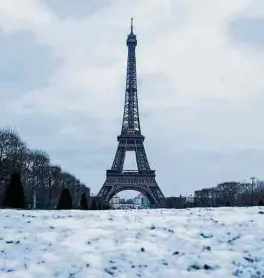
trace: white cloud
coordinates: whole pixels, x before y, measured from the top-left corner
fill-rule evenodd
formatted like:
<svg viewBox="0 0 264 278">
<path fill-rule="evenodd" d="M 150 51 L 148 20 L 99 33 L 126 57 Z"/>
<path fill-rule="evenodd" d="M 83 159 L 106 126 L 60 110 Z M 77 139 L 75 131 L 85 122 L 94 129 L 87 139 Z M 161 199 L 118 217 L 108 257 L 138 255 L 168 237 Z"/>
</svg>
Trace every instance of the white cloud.
<svg viewBox="0 0 264 278">
<path fill-rule="evenodd" d="M 60 64 L 49 79 L 46 87 L 36 87 L 13 103 L 13 110 L 22 113 L 37 113 L 44 110 L 57 117 L 66 117 L 59 138 L 67 136 L 73 139 L 64 145 L 75 144 L 81 136 L 94 144 L 91 148 L 99 148 L 105 145 L 112 146 L 112 155 L 109 160 L 113 159 L 116 145 L 116 136 L 120 129 L 124 90 L 126 53 L 125 39 L 129 29 L 129 19 L 132 14 L 135 19 L 135 31 L 138 36 L 137 58 L 138 62 L 140 113 L 144 116 L 141 121 L 143 131 L 147 138 L 145 147 L 150 150 L 149 155 L 165 193 L 181 192 L 179 188 L 172 188 L 168 185 L 175 172 L 182 171 L 179 175 L 179 184 L 184 184 L 184 175 L 190 176 L 188 185 L 191 190 L 197 187 L 213 185 L 219 181 L 219 174 L 207 170 L 212 161 L 211 157 L 205 157 L 200 164 L 197 157 L 188 156 L 188 166 L 180 170 L 178 153 L 184 150 L 193 149 L 202 152 L 213 151 L 225 154 L 226 150 L 242 150 L 254 147 L 263 148 L 264 133 L 260 126 L 262 112 L 264 84 L 262 76 L 264 55 L 253 48 L 244 47 L 230 37 L 229 22 L 248 15 L 251 17 L 262 16 L 259 12 L 263 2 L 250 0 L 214 1 L 209 0 L 193 1 L 170 0 L 162 1 L 125 1 L 117 0 L 106 6 L 97 9 L 86 17 L 60 17 L 43 2 L 35 0 L 25 0 L 21 5 L 18 1 L 2 0 L 0 4 L 0 28 L 6 33 L 28 30 L 34 33 L 37 43 L 52 47 L 54 58 L 59 59 Z M 100 126 L 96 139 L 92 138 L 94 127 L 88 127 L 86 121 L 79 122 L 77 127 L 71 121 L 71 116 L 77 110 L 90 119 L 94 119 Z M 247 173 L 238 160 L 232 160 L 238 169 L 234 176 L 241 179 L 254 173 L 261 175 L 258 159 L 248 167 Z M 219 166 L 227 170 L 221 172 L 223 179 L 231 178 L 225 165 L 232 166 L 227 154 Z M 94 191 L 99 189 L 105 169 L 100 169 L 101 177 L 93 177 Z M 77 172 L 90 184 L 89 174 L 94 175 L 91 171 L 85 172 L 82 168 Z M 188 169 L 200 169 L 193 179 L 195 185 L 190 186 L 192 179 Z M 167 162 L 173 172 L 168 172 Z M 78 157 L 72 164 L 78 165 Z"/>
<path fill-rule="evenodd" d="M 22 1 L 10 0 L 6 1 L 1 1 L 0 6 L 0 17 L 1 27 L 6 31 L 15 31 L 23 29 L 27 29 L 32 30 L 36 28 L 40 28 L 48 24 L 52 20 L 53 14 L 51 11 L 45 13 L 44 6 L 40 1 L 36 0 L 30 0 Z"/>
</svg>

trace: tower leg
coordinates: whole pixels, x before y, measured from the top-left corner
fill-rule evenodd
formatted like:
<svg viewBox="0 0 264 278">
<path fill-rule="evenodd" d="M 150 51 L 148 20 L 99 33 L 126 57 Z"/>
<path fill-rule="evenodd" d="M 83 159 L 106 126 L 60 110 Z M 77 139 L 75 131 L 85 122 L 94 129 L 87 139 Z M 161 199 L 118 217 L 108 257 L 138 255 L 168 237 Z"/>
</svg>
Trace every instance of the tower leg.
<svg viewBox="0 0 264 278">
<path fill-rule="evenodd" d="M 112 168 L 111 169 L 115 171 L 121 172 L 123 169 L 124 162 L 125 158 L 125 155 L 126 151 L 124 146 L 120 146 L 122 145 L 119 143 L 115 156 L 112 166 Z"/>
<path fill-rule="evenodd" d="M 139 171 L 150 171 L 150 167 L 148 161 L 145 150 L 143 143 L 141 143 L 139 147 L 136 148 L 136 156 L 137 164 Z"/>
</svg>

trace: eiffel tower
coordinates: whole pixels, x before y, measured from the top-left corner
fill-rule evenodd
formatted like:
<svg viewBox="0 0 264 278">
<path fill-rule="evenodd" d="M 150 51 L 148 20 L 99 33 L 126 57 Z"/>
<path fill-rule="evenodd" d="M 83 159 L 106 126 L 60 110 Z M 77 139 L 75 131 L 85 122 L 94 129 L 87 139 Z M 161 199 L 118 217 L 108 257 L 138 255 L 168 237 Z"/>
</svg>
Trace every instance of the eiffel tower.
<svg viewBox="0 0 264 278">
<path fill-rule="evenodd" d="M 128 49 L 127 67 L 126 84 L 125 101 L 121 134 L 117 137 L 118 145 L 114 160 L 111 169 L 106 171 L 106 179 L 97 196 L 103 199 L 104 201 L 109 202 L 113 196 L 122 191 L 127 190 L 135 190 L 145 195 L 148 199 L 150 201 L 151 207 L 162 207 L 165 203 L 165 198 L 155 179 L 155 170 L 151 170 L 147 157 L 143 143 L 145 138 L 141 133 L 138 105 L 137 88 L 136 63 L 135 49 L 137 44 L 137 40 L 136 36 L 133 32 L 133 19 L 131 19 L 131 31 L 127 38 L 126 42 Z M 125 156 L 127 151 L 134 151 L 136 155 L 137 166 L 138 170 L 123 170 Z"/>
</svg>

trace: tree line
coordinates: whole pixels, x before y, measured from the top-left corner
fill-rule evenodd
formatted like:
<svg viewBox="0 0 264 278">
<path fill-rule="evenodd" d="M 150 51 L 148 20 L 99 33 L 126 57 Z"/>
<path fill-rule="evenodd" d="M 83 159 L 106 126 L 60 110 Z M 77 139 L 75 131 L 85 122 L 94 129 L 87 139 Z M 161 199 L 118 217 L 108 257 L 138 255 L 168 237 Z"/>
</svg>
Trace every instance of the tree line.
<svg viewBox="0 0 264 278">
<path fill-rule="evenodd" d="M 219 184 L 215 187 L 209 188 L 203 188 L 205 189 L 195 191 L 194 198 L 194 206 L 199 206 L 206 207 L 210 206 L 214 207 L 221 206 L 249 206 L 260 205 L 260 206 L 264 205 L 264 181 L 258 181 L 250 183 L 244 182 L 238 182 L 235 181 L 231 182 L 224 182 Z"/>
<path fill-rule="evenodd" d="M 80 208 L 81 202 L 86 196 L 87 208 L 89 208 L 93 205 L 90 201 L 90 189 L 72 174 L 62 170 L 60 166 L 51 164 L 49 156 L 45 151 L 37 149 L 33 150 L 28 148 L 25 142 L 20 137 L 18 133 L 11 129 L 7 128 L 5 129 L 0 129 L 0 204 L 4 203 L 4 199 L 7 192 L 8 186 L 12 188 L 12 183 L 17 185 L 15 187 L 17 190 L 19 181 L 20 180 L 25 196 L 25 208 L 48 209 L 58 208 L 60 199 L 65 197 L 65 191 L 68 191 L 71 201 L 71 208 Z M 94 207 L 99 205 L 95 202 Z"/>
</svg>

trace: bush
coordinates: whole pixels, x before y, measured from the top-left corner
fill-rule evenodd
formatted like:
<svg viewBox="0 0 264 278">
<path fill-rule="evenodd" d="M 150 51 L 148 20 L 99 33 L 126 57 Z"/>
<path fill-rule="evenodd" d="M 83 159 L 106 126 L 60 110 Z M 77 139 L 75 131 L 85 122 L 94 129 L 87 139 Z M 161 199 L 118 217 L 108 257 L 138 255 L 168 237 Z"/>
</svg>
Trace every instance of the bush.
<svg viewBox="0 0 264 278">
<path fill-rule="evenodd" d="M 69 189 L 68 188 L 64 188 L 61 193 L 58 203 L 57 209 L 72 209 L 72 200 Z"/>
<path fill-rule="evenodd" d="M 2 204 L 2 207 L 7 208 L 23 209 L 26 208 L 26 200 L 24 191 L 23 187 L 21 183 L 21 178 L 19 173 L 18 172 L 14 172 L 16 173 L 12 174 L 10 182 L 6 189 Z"/>
<path fill-rule="evenodd" d="M 87 200 L 86 195 L 84 192 L 81 197 L 80 205 L 80 209 L 85 210 L 89 209 L 88 208 Z"/>
<path fill-rule="evenodd" d="M 110 208 L 110 207 L 109 203 L 106 203 L 105 206 L 105 210 L 109 210 Z"/>
<path fill-rule="evenodd" d="M 93 210 L 97 210 L 97 205 L 95 199 L 93 199 L 91 205 L 90 209 Z"/>
</svg>

